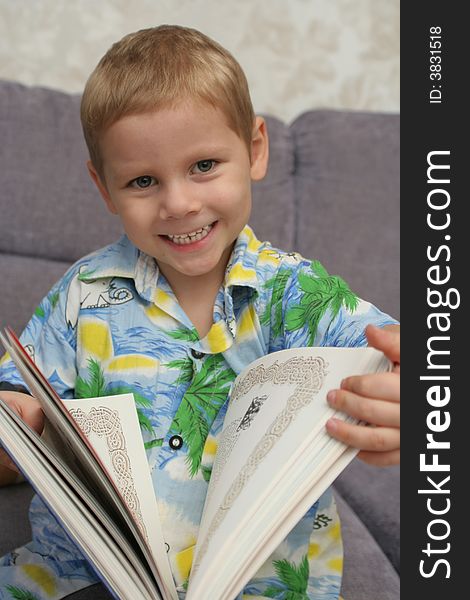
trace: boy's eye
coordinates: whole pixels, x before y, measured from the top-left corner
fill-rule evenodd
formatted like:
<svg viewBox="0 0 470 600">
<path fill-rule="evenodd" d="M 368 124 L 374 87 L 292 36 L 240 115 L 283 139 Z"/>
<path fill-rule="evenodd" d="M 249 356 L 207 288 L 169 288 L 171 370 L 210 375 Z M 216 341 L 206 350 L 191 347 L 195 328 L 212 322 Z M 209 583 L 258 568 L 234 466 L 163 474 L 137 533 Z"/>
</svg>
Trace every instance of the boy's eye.
<svg viewBox="0 0 470 600">
<path fill-rule="evenodd" d="M 196 162 L 195 167 L 199 172 L 204 173 L 211 171 L 215 165 L 216 161 L 209 159 L 205 159 L 207 160 L 203 160 Z"/>
<path fill-rule="evenodd" d="M 133 187 L 137 187 L 141 189 L 147 188 L 154 184 L 157 181 L 152 176 L 144 175 L 146 176 L 141 176 L 131 181 L 130 185 Z"/>
</svg>

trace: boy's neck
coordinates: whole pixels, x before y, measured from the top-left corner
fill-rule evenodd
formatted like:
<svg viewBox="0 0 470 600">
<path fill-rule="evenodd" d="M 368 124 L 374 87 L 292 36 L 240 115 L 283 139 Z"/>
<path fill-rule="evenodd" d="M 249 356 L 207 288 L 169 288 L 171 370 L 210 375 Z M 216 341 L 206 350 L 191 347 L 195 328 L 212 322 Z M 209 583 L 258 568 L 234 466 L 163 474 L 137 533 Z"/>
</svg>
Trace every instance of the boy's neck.
<svg viewBox="0 0 470 600">
<path fill-rule="evenodd" d="M 166 268 L 166 265 L 159 265 L 160 270 L 163 274 L 168 282 L 180 305 L 195 327 L 198 332 L 200 339 L 204 338 L 209 331 L 213 323 L 213 314 L 215 301 L 219 290 L 225 279 L 226 267 L 231 254 L 231 248 L 225 260 L 221 261 L 218 266 L 209 273 L 199 276 L 186 276 L 171 269 Z"/>
<path fill-rule="evenodd" d="M 219 287 L 215 287 L 211 288 L 206 285 L 204 286 L 194 286 L 191 290 L 187 290 L 182 294 L 176 296 L 181 307 L 189 318 L 199 334 L 199 338 L 202 339 L 207 335 L 213 323 L 213 316 L 214 306 Z"/>
</svg>

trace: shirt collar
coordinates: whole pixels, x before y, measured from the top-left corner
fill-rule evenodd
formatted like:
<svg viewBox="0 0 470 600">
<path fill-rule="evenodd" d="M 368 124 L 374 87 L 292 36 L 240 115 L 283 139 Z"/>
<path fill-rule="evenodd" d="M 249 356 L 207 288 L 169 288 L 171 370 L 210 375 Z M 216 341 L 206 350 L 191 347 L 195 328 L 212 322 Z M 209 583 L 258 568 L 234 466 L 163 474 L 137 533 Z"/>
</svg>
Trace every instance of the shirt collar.
<svg viewBox="0 0 470 600">
<path fill-rule="evenodd" d="M 236 242 L 230 259 L 226 269 L 224 285 L 227 291 L 231 293 L 234 287 L 248 287 L 254 289 L 258 294 L 259 290 L 259 283 L 256 268 L 259 254 L 259 250 L 262 244 L 256 237 L 252 229 L 247 224 L 238 237 Z"/>
<path fill-rule="evenodd" d="M 101 278 L 116 277 L 133 279 L 138 293 L 148 300 L 152 299 L 159 273 L 157 264 L 153 258 L 138 250 L 125 234 L 117 242 L 108 246 L 102 250 L 92 254 L 85 270 L 81 271 L 79 278 L 84 281 Z"/>
</svg>

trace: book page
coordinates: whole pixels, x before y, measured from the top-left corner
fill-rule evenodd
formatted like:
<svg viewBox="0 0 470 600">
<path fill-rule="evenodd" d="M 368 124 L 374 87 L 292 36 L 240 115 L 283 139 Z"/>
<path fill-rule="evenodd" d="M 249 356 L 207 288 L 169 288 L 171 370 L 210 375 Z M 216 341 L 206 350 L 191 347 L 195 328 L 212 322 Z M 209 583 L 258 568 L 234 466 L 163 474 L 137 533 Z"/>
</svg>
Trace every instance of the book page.
<svg viewBox="0 0 470 600">
<path fill-rule="evenodd" d="M 147 564 L 142 561 L 142 556 L 117 527 L 113 520 L 93 496 L 61 459 L 60 455 L 56 455 L 36 432 L 29 428 L 11 408 L 0 399 L 0 437 L 5 448 L 11 457 L 20 467 L 31 484 L 71 537 L 89 560 L 96 573 L 100 576 L 114 597 L 123 600 L 161 600 L 159 588 Z"/>
<path fill-rule="evenodd" d="M 118 395 L 81 399 L 63 400 L 64 404 L 95 450 L 102 463 L 121 494 L 152 553 L 158 566 L 160 573 L 168 588 L 174 586 L 163 538 L 155 494 L 145 451 L 133 395 L 128 393 Z"/>
<path fill-rule="evenodd" d="M 203 590 L 210 597 L 231 599 L 241 590 L 230 583 L 238 576 L 238 585 L 243 586 L 248 580 L 241 581 L 248 572 L 254 572 L 268 557 L 278 544 L 332 481 L 331 472 L 336 477 L 356 453 L 326 434 L 325 423 L 330 417 L 349 418 L 331 408 L 326 401 L 326 392 L 339 386 L 342 379 L 349 375 L 388 369 L 389 363 L 382 354 L 371 348 L 301 348 L 277 352 L 255 361 L 237 377 L 234 383 L 206 500 L 188 592 L 188 600 L 199 597 Z M 214 556 L 224 556 L 223 565 L 214 560 Z"/>
</svg>

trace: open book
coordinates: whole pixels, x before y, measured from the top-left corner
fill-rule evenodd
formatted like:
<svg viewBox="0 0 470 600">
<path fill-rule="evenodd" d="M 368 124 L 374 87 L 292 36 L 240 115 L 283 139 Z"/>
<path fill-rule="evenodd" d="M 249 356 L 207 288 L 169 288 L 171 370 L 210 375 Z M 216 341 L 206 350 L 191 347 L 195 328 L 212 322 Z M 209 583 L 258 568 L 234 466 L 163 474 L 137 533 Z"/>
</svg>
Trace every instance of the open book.
<svg viewBox="0 0 470 600">
<path fill-rule="evenodd" d="M 383 354 L 371 348 L 323 348 L 313 347 L 279 351 L 254 361 L 234 381 L 210 481 L 187 591 L 187 600 L 233 600 L 303 515 L 354 457 L 357 451 L 333 439 L 326 433 L 325 423 L 332 416 L 353 421 L 349 417 L 330 408 L 326 401 L 326 392 L 339 386 L 342 379 L 348 375 L 386 371 L 392 366 Z M 0 399 L 0 442 L 89 560 L 111 593 L 121 600 L 174 600 L 178 598 L 166 553 L 158 515 L 158 508 L 147 462 L 132 394 L 76 400 L 61 400 L 33 362 L 12 331 L 7 329 L 0 339 L 16 365 L 31 393 L 40 401 L 46 416 L 46 432 L 40 438 Z"/>
</svg>

